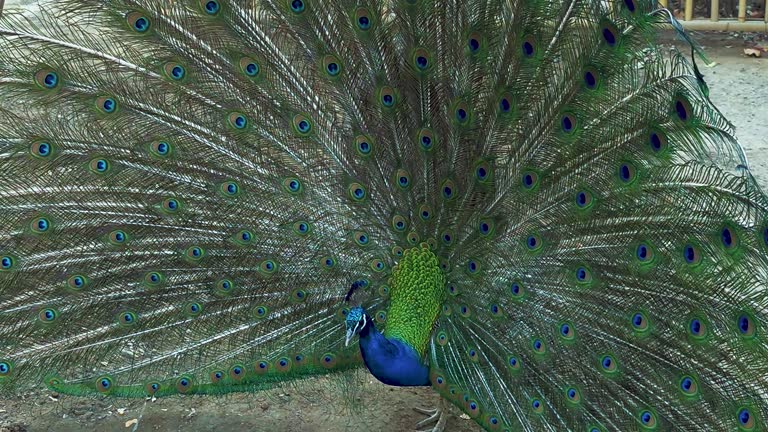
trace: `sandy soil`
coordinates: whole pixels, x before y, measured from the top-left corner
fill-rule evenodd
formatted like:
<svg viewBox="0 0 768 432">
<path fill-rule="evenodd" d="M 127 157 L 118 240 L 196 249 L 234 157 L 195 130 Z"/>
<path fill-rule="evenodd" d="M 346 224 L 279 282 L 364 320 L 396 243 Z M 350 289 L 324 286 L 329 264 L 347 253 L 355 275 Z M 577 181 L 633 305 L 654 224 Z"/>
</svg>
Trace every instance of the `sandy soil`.
<svg viewBox="0 0 768 432">
<path fill-rule="evenodd" d="M 77 398 L 61 396 L 42 390 L 17 400 L 0 400 L 0 432 L 43 431 L 47 430 L 68 431 L 96 430 L 101 431 L 171 431 L 240 430 L 277 432 L 290 431 L 344 431 L 348 430 L 395 431 L 414 430 L 415 423 L 424 417 L 410 409 L 415 406 L 431 407 L 439 403 L 436 394 L 429 389 L 393 388 L 378 383 L 366 372 L 359 372 L 349 377 L 354 386 L 340 385 L 338 380 L 319 379 L 311 385 L 302 384 L 292 385 L 257 394 L 242 394 L 223 397 L 176 397 L 154 401 Z M 757 59 L 745 57 L 742 52 L 744 45 L 743 36 L 725 33 L 696 33 L 696 37 L 704 46 L 710 58 L 720 64 L 702 70 L 711 89 L 711 98 L 721 110 L 737 127 L 737 136 L 745 149 L 754 175 L 764 190 L 768 190 L 768 58 Z M 451 409 L 446 431 L 481 431 L 471 420 L 462 418 L 457 409 Z M 134 419 L 138 419 L 138 427 L 130 422 Z M 673 39 L 665 35 L 667 43 Z"/>
</svg>

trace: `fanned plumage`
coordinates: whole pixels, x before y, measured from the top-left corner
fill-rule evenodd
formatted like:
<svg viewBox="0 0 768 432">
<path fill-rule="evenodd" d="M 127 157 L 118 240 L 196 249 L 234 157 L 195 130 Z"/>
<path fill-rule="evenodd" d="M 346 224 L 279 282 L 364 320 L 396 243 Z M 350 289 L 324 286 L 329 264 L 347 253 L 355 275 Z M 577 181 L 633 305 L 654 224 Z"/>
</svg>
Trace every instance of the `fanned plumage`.
<svg viewBox="0 0 768 432">
<path fill-rule="evenodd" d="M 651 1 L 419 0 L 61 1 L 43 6 L 36 17 L 4 12 L 0 25 L 0 387 L 8 393 L 44 384 L 63 393 L 132 396 L 252 391 L 284 381 L 366 365 L 379 378 L 370 356 L 344 344 L 344 323 L 368 334 L 367 311 L 388 340 L 396 342 L 427 368 L 431 385 L 488 430 L 762 430 L 768 419 L 766 342 L 768 202 L 753 180 L 730 125 L 710 103 L 699 75 L 680 53 L 665 54 L 654 43 L 655 33 L 670 17 Z M 350 318 L 349 288 L 366 293 L 359 329 Z"/>
</svg>

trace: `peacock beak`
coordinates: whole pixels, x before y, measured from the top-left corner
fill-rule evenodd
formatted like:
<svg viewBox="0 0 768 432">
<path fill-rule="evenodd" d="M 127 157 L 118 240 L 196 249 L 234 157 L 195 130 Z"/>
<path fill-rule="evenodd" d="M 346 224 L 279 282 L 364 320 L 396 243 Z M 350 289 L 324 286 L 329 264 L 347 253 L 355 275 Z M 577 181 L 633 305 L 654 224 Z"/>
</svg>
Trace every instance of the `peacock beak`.
<svg viewBox="0 0 768 432">
<path fill-rule="evenodd" d="M 353 337 L 355 333 L 355 329 L 353 328 L 349 328 L 351 329 L 347 329 L 346 334 L 345 346 L 348 346 L 350 341 Z"/>
</svg>

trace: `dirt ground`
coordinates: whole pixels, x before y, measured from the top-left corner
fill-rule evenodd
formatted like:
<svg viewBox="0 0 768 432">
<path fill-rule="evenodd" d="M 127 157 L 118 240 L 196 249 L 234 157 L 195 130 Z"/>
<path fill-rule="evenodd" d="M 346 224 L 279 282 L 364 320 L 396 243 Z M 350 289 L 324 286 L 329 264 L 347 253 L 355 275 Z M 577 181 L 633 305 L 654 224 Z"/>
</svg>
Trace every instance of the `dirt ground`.
<svg viewBox="0 0 768 432">
<path fill-rule="evenodd" d="M 356 385 L 354 394 L 348 394 L 349 388 L 323 378 L 308 387 L 290 386 L 256 394 L 241 394 L 224 397 L 176 397 L 154 401 L 77 398 L 61 396 L 42 390 L 17 400 L 0 400 L 0 432 L 47 431 L 172 431 L 241 430 L 279 432 L 296 431 L 341 431 L 352 430 L 385 431 L 414 431 L 414 424 L 424 417 L 411 409 L 415 406 L 431 407 L 439 403 L 436 394 L 431 389 L 395 388 L 380 384 L 366 372 L 360 372 L 350 378 Z M 743 55 L 744 39 L 755 36 L 713 32 L 693 34 L 704 47 L 709 57 L 719 64 L 713 68 L 701 68 L 711 89 L 711 98 L 719 108 L 737 127 L 737 136 L 745 149 L 754 175 L 764 190 L 768 190 L 768 58 L 748 58 Z M 458 410 L 451 409 L 446 431 L 481 431 L 471 420 L 462 418 Z M 668 45 L 674 39 L 667 34 L 664 39 Z"/>
</svg>

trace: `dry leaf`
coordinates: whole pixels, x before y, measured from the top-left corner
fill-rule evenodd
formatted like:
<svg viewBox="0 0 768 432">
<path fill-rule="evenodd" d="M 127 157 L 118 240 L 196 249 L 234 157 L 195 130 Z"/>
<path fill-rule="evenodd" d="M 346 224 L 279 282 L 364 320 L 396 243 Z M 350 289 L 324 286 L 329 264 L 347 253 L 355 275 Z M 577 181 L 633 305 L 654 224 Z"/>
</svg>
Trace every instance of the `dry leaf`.
<svg viewBox="0 0 768 432">
<path fill-rule="evenodd" d="M 136 424 L 138 424 L 138 419 L 133 418 L 135 419 L 130 420 L 125 423 L 125 427 L 128 428 Z"/>
<path fill-rule="evenodd" d="M 758 49 L 750 48 L 745 48 L 744 50 L 744 54 L 748 56 L 755 57 L 761 57 L 762 53 L 762 51 Z"/>
</svg>

